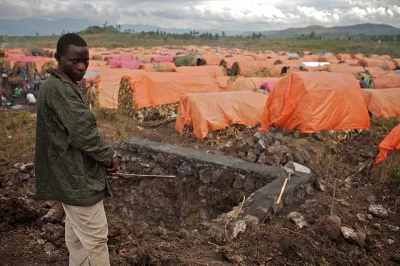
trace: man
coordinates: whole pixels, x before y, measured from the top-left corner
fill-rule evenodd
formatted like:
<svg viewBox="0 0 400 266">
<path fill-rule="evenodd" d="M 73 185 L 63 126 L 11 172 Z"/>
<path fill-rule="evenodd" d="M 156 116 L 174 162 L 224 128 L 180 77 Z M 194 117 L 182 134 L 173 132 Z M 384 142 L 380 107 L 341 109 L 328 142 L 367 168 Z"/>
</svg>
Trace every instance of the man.
<svg viewBox="0 0 400 266">
<path fill-rule="evenodd" d="M 97 90 L 95 86 L 95 84 L 93 80 L 91 80 L 90 83 L 90 87 L 87 93 L 87 97 L 89 104 L 91 110 L 95 105 L 95 104 L 97 97 Z"/>
<path fill-rule="evenodd" d="M 40 74 L 37 69 L 35 69 L 34 76 L 34 86 L 33 90 L 39 92 L 40 76 Z"/>
<path fill-rule="evenodd" d="M 25 69 L 23 67 L 21 70 L 21 73 L 23 81 L 25 81 L 26 82 L 28 78 L 27 77 L 27 73 Z"/>
<path fill-rule="evenodd" d="M 365 81 L 365 77 L 362 77 L 361 80 L 360 85 L 362 89 L 369 88 L 369 86 L 367 82 Z"/>
<path fill-rule="evenodd" d="M 58 63 L 58 69 L 49 69 L 50 76 L 41 87 L 38 103 L 35 161 L 36 191 L 36 199 L 41 200 L 55 200 L 61 202 L 66 214 L 65 225 L 65 241 L 70 253 L 69 260 L 69 266 L 98 266 L 109 265 L 109 256 L 107 244 L 108 227 L 103 204 L 103 199 L 111 195 L 105 174 L 115 175 L 119 168 L 119 162 L 115 152 L 107 145 L 103 141 L 98 131 L 95 119 L 77 85 L 84 76 L 89 65 L 89 51 L 86 43 L 78 34 L 65 34 L 59 39 L 55 56 Z"/>
</svg>

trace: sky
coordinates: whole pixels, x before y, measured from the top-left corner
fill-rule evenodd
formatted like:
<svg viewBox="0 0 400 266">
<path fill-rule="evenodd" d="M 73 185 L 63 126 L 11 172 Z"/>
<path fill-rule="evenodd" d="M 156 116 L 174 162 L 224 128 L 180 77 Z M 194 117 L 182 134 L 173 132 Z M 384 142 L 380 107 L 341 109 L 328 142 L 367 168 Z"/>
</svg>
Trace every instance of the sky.
<svg viewBox="0 0 400 266">
<path fill-rule="evenodd" d="M 183 0 L 142 1 L 128 0 L 0 0 L 0 19 L 43 18 L 47 19 L 70 18 L 82 18 L 102 23 L 106 21 L 110 24 L 143 24 L 169 28 L 196 29 L 202 30 L 211 29 L 234 31 L 249 31 L 278 30 L 293 27 L 302 27 L 311 25 L 334 26 L 340 26 L 364 23 L 383 23 L 400 27 L 400 0 L 266 0 L 219 0 L 205 1 Z"/>
</svg>

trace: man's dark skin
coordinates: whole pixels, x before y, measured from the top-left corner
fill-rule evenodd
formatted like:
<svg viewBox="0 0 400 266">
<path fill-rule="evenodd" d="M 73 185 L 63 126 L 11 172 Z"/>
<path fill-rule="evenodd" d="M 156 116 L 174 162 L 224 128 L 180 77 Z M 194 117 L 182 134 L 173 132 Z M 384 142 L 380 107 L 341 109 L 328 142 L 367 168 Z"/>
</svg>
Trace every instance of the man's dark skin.
<svg viewBox="0 0 400 266">
<path fill-rule="evenodd" d="M 70 45 L 64 54 L 65 55 L 61 55 L 55 52 L 55 57 L 58 63 L 58 70 L 62 72 L 70 78 L 73 82 L 77 82 L 81 81 L 84 76 L 89 65 L 89 51 L 88 47 L 81 47 Z M 116 175 L 119 169 L 119 161 L 116 156 L 112 161 L 110 168 L 106 168 L 107 175 Z"/>
</svg>

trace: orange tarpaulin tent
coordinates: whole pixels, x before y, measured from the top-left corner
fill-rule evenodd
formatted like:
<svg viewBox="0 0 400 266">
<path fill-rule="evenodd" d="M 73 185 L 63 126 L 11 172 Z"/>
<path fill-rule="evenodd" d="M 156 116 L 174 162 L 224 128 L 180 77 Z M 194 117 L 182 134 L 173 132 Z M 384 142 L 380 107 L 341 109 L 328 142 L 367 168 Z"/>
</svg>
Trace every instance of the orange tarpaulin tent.
<svg viewBox="0 0 400 266">
<path fill-rule="evenodd" d="M 396 88 L 400 88 L 400 75 L 397 74 L 393 71 L 371 71 L 373 70 L 369 71 L 369 72 L 374 82 L 375 88 L 376 89 Z"/>
<path fill-rule="evenodd" d="M 123 77 L 123 79 L 127 78 L 130 79 L 130 84 L 134 99 L 136 108 L 141 108 L 159 105 L 175 103 L 179 102 L 181 96 L 190 93 L 214 92 L 218 92 L 219 88 L 217 80 L 210 75 L 206 74 L 171 73 L 163 72 L 146 72 L 138 74 Z"/>
<path fill-rule="evenodd" d="M 290 74 L 279 81 L 269 95 L 268 101 L 265 108 L 261 130 L 269 130 L 270 126 L 274 126 L 281 129 L 298 130 L 304 133 L 312 133 L 327 130 L 367 129 L 370 125 L 370 121 L 358 80 L 352 74 L 343 74 L 324 72 L 298 72 Z"/>
<path fill-rule="evenodd" d="M 380 151 L 378 155 L 374 164 L 376 165 L 380 163 L 386 159 L 388 154 L 388 151 L 399 150 L 400 150 L 400 124 L 393 129 L 379 145 L 379 149 Z"/>
<path fill-rule="evenodd" d="M 359 61 L 359 65 L 363 66 L 364 65 L 368 67 L 377 67 L 381 68 L 385 70 L 394 70 L 395 68 L 395 62 L 380 58 L 363 58 L 363 59 Z"/>
<path fill-rule="evenodd" d="M 249 73 L 254 72 L 260 71 L 267 68 L 269 65 L 270 64 L 266 61 L 257 61 L 249 60 L 247 61 L 240 61 L 233 63 L 236 65 L 237 65 L 239 72 L 238 74 L 240 75 L 244 75 Z"/>
<path fill-rule="evenodd" d="M 162 72 L 161 70 L 169 71 L 172 72 L 176 71 L 176 67 L 174 63 L 164 62 L 160 63 L 149 63 L 139 66 L 139 69 L 142 69 L 146 71 L 147 72 L 156 72 L 158 71 L 155 69 L 159 68 L 159 70 L 158 72 Z"/>
<path fill-rule="evenodd" d="M 207 65 L 219 65 L 223 57 L 222 55 L 218 55 L 214 53 L 206 53 L 202 55 L 202 57 L 206 62 Z"/>
<path fill-rule="evenodd" d="M 264 106 L 267 100 L 268 96 L 262 93 L 247 91 L 239 91 L 235 92 L 226 92 L 210 93 L 188 94 L 181 97 L 175 129 L 181 133 L 186 125 L 193 126 L 193 132 L 197 139 L 201 141 L 213 130 L 218 130 L 234 124 L 240 124 L 248 126 L 253 126 L 261 123 Z"/>
<path fill-rule="evenodd" d="M 176 68 L 176 72 L 181 73 L 187 73 L 191 74 L 192 73 L 205 74 L 209 74 L 214 77 L 218 77 L 225 76 L 225 74 L 221 66 L 217 65 L 210 65 L 206 66 L 185 66 Z"/>
<path fill-rule="evenodd" d="M 367 71 L 362 67 L 360 66 L 350 66 L 346 64 L 334 64 L 336 65 L 331 65 L 330 64 L 329 69 L 331 72 L 340 73 L 349 73 L 354 74 L 363 73 Z"/>
<path fill-rule="evenodd" d="M 231 77 L 227 76 L 219 76 L 221 77 L 216 77 L 219 87 L 219 89 L 223 91 L 227 90 L 228 86 L 229 86 L 229 82 L 231 79 Z"/>
<path fill-rule="evenodd" d="M 112 69 L 107 66 L 100 66 L 100 74 L 101 78 L 99 83 L 98 94 L 99 108 L 107 108 L 114 109 L 118 108 L 118 96 L 120 81 L 123 76 L 131 74 L 136 72 L 144 72 L 141 70 L 119 69 Z"/>
<path fill-rule="evenodd" d="M 279 79 L 280 78 L 260 77 L 254 77 L 244 78 L 242 77 L 237 79 L 231 84 L 227 87 L 227 91 L 241 91 L 259 89 L 261 86 L 263 82 L 272 81 L 278 81 Z"/>
<path fill-rule="evenodd" d="M 364 89 L 362 90 L 365 102 L 368 109 L 374 116 L 379 117 L 400 117 L 400 88 L 394 88 L 390 89 L 383 89 L 379 90 L 369 89 Z"/>
</svg>

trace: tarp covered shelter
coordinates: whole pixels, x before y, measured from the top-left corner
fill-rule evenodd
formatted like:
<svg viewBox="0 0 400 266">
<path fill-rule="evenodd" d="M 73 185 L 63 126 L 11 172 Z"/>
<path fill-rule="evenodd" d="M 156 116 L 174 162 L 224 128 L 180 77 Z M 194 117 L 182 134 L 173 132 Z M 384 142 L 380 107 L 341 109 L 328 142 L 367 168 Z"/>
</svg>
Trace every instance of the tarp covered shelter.
<svg viewBox="0 0 400 266">
<path fill-rule="evenodd" d="M 356 75 L 354 74 L 363 73 L 367 71 L 362 67 L 360 66 L 350 66 L 346 64 L 332 64 L 329 66 L 329 70 L 332 72 L 339 73 L 350 73 Z"/>
<path fill-rule="evenodd" d="M 221 66 L 217 65 L 210 65 L 208 66 L 194 66 L 178 67 L 176 68 L 176 72 L 181 73 L 187 73 L 191 74 L 192 73 L 196 73 L 209 74 L 214 77 L 218 77 L 225 76 L 225 74 Z"/>
<path fill-rule="evenodd" d="M 325 130 L 367 129 L 370 125 L 368 113 L 358 81 L 353 75 L 324 72 L 298 72 L 292 73 L 281 79 L 270 93 L 265 109 L 262 124 L 262 130 L 269 130 L 270 126 L 274 126 L 281 129 L 298 130 L 304 133 L 312 133 Z"/>
<path fill-rule="evenodd" d="M 133 73 L 133 71 L 128 69 L 112 69 L 106 66 L 100 66 L 100 72 L 101 78 L 99 83 L 98 94 L 99 107 L 102 108 L 114 109 L 118 108 L 118 95 L 120 82 L 122 77 Z"/>
<path fill-rule="evenodd" d="M 233 82 L 227 87 L 227 91 L 239 91 L 252 90 L 259 89 L 265 81 L 266 82 L 271 81 L 275 81 L 279 80 L 278 78 L 264 77 L 252 77 L 244 78 L 242 77 L 237 79 Z"/>
<path fill-rule="evenodd" d="M 153 56 L 152 58 L 151 56 L 150 63 L 158 63 L 167 62 L 171 63 L 174 62 L 174 56 Z"/>
<path fill-rule="evenodd" d="M 235 92 L 226 92 L 206 93 L 188 94 L 181 97 L 176 125 L 175 127 L 178 132 L 182 132 L 185 125 L 193 126 L 193 132 L 197 139 L 201 141 L 213 130 L 218 130 L 236 124 L 240 124 L 248 126 L 254 126 L 260 124 L 262 119 L 263 110 L 268 97 L 267 95 L 261 93 L 248 91 L 237 91 Z"/>
<path fill-rule="evenodd" d="M 400 88 L 393 88 L 391 89 L 383 89 L 379 90 L 371 89 L 364 89 L 362 90 L 365 102 L 368 109 L 375 117 L 400 117 Z"/>
<path fill-rule="evenodd" d="M 215 53 L 206 53 L 202 55 L 202 57 L 207 65 L 219 65 L 223 57 L 222 55 L 218 55 Z"/>
<path fill-rule="evenodd" d="M 205 62 L 202 58 L 202 55 L 197 53 L 192 53 L 194 54 L 191 54 L 180 56 L 175 57 L 173 61 L 174 63 L 177 67 L 186 66 L 200 66 L 205 64 Z"/>
<path fill-rule="evenodd" d="M 176 71 L 176 67 L 175 64 L 167 62 L 163 62 L 161 63 L 149 63 L 139 66 L 139 69 L 145 70 L 147 72 L 174 72 Z"/>
<path fill-rule="evenodd" d="M 376 159 L 375 164 L 376 165 L 380 163 L 386 159 L 389 151 L 400 150 L 400 125 L 397 125 L 385 138 L 379 145 L 379 149 L 380 151 Z"/>
<path fill-rule="evenodd" d="M 375 89 L 398 88 L 400 88 L 400 75 L 396 74 L 395 71 L 369 71 L 370 74 L 373 80 L 375 85 Z"/>
<path fill-rule="evenodd" d="M 182 95 L 189 93 L 216 92 L 220 90 L 216 79 L 210 75 L 206 74 L 173 73 L 157 72 L 144 72 L 142 73 L 122 77 L 125 79 L 130 79 L 130 85 L 134 99 L 136 108 L 140 108 L 166 104 L 177 103 Z"/>
<path fill-rule="evenodd" d="M 234 63 L 231 70 L 232 70 L 232 74 L 233 76 L 240 75 L 245 75 L 254 72 L 258 72 L 268 68 L 269 65 L 267 61 L 260 61 L 248 60 L 246 61 L 239 61 Z"/>
</svg>

